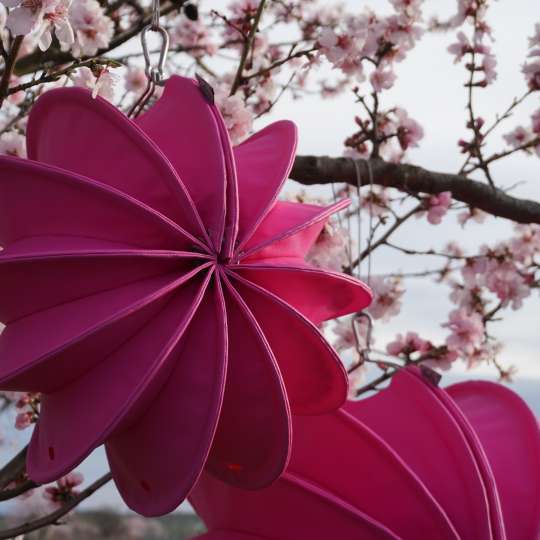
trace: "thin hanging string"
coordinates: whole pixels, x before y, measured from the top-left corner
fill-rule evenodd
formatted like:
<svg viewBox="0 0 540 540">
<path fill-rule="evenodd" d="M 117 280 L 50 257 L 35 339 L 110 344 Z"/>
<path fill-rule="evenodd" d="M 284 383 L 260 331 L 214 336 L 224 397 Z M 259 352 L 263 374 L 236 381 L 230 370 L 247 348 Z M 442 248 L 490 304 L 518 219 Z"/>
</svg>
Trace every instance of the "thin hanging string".
<svg viewBox="0 0 540 540">
<path fill-rule="evenodd" d="M 148 102 L 154 94 L 157 85 L 163 85 L 164 81 L 164 70 L 170 43 L 168 32 L 160 23 L 160 0 L 152 0 L 152 15 L 150 23 L 144 27 L 141 33 L 141 41 L 145 63 L 145 73 L 148 79 L 147 87 L 141 96 L 134 104 L 128 113 L 128 117 L 133 118 L 138 116 L 144 109 Z M 147 35 L 149 31 L 158 33 L 161 40 L 161 45 L 157 65 L 153 64 L 147 41 Z"/>
<path fill-rule="evenodd" d="M 371 164 L 368 158 L 366 161 L 368 172 L 370 189 L 369 194 L 369 234 L 367 243 L 368 257 L 367 285 L 371 286 L 372 258 L 372 251 L 371 251 L 373 235 L 373 210 L 372 206 L 373 202 L 373 194 L 374 196 L 373 187 L 374 183 L 373 178 L 373 173 Z"/>
<path fill-rule="evenodd" d="M 366 311 L 362 311 L 355 314 L 352 320 L 352 325 L 357 351 L 361 360 L 349 371 L 349 373 L 369 360 L 369 355 L 371 348 L 373 321 L 371 315 Z M 362 177 L 359 162 L 354 160 L 356 179 L 357 205 L 358 261 L 356 273 L 359 280 L 361 276 L 362 234 L 362 221 L 361 216 L 362 196 L 361 192 L 362 182 Z M 366 160 L 370 186 L 370 191 L 368 204 L 369 220 L 369 233 L 367 241 L 367 285 L 370 286 L 372 265 L 371 246 L 373 231 L 373 214 L 372 210 L 373 192 L 373 176 L 370 161 Z M 365 342 L 365 347 L 361 347 L 362 341 L 359 329 L 359 324 L 362 318 L 367 320 L 367 328 Z"/>
</svg>

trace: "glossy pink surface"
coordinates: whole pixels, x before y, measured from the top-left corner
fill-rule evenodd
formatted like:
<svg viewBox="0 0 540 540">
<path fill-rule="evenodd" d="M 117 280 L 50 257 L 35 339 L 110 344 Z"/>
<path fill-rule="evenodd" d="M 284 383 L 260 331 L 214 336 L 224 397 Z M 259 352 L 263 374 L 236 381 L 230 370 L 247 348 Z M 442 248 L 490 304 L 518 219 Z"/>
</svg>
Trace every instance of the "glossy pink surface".
<svg viewBox="0 0 540 540">
<path fill-rule="evenodd" d="M 170 512 L 186 497 L 205 465 L 217 477 L 238 487 L 259 488 L 272 483 L 283 471 L 290 457 L 291 413 L 311 415 L 333 411 L 346 400 L 347 380 L 342 365 L 315 325 L 325 319 L 361 310 L 372 298 L 366 286 L 350 277 L 309 267 L 303 260 L 330 214 L 344 207 L 345 202 L 327 208 L 275 201 L 294 159 L 297 132 L 292 122 L 273 123 L 233 150 L 218 109 L 204 98 L 195 81 L 172 76 L 157 104 L 134 123 L 106 102 L 79 88 L 53 90 L 40 97 L 29 118 L 28 135 L 29 160 L 0 156 L 0 243 L 5 247 L 0 256 L 0 320 L 8 326 L 0 337 L 0 389 L 43 392 L 42 413 L 30 443 L 27 466 L 30 477 L 38 483 L 52 481 L 78 465 L 92 450 L 104 442 L 114 479 L 128 506 L 145 516 Z"/>
<path fill-rule="evenodd" d="M 520 397 L 501 385 L 485 382 L 459 383 L 443 390 L 428 382 L 417 368 L 407 368 L 394 377 L 389 388 L 367 399 L 347 403 L 336 412 L 316 417 L 293 417 L 294 436 L 291 460 L 285 474 L 268 488 L 252 492 L 234 488 L 204 473 L 191 495 L 190 500 L 211 531 L 199 540 L 328 540 L 430 539 L 467 540 L 538 540 L 540 533 L 540 434 L 537 421 Z"/>
</svg>

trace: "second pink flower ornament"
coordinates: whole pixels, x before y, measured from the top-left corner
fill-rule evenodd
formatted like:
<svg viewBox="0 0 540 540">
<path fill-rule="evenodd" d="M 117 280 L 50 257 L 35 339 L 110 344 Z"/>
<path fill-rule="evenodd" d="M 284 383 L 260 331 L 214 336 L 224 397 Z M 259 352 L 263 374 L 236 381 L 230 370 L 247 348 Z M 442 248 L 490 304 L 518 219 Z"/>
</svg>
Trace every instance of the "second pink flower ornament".
<svg viewBox="0 0 540 540">
<path fill-rule="evenodd" d="M 188 494 L 204 467 L 218 478 L 237 487 L 255 489 L 271 484 L 286 468 L 291 446 L 291 414 L 310 415 L 333 411 L 346 400 L 347 379 L 338 357 L 315 326 L 322 321 L 365 308 L 371 297 L 368 287 L 345 275 L 320 270 L 306 264 L 304 258 L 330 215 L 346 206 L 346 201 L 327 207 L 276 201 L 277 195 L 292 166 L 296 142 L 295 126 L 288 121 L 274 123 L 233 149 L 218 109 L 193 80 L 172 76 L 160 101 L 134 122 L 103 100 L 93 100 L 87 91 L 76 88 L 52 90 L 39 99 L 30 117 L 27 138 L 30 160 L 0 157 L 0 243 L 5 247 L 0 256 L 0 320 L 8 326 L 0 337 L 0 388 L 43 393 L 42 408 L 28 451 L 27 471 L 38 484 L 55 480 L 77 466 L 93 449 L 104 443 L 114 480 L 129 507 L 147 516 L 172 511 Z"/>
</svg>

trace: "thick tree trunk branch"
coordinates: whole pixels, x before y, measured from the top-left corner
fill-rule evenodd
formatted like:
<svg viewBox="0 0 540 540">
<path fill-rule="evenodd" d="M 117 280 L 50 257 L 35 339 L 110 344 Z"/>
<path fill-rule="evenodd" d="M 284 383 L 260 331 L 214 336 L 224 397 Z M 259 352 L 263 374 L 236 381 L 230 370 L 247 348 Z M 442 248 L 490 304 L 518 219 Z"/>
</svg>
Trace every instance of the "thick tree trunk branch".
<svg viewBox="0 0 540 540">
<path fill-rule="evenodd" d="M 414 165 L 389 163 L 379 159 L 370 160 L 373 173 L 373 180 L 376 185 L 396 188 L 404 192 L 434 194 L 451 190 L 453 198 L 495 216 L 502 217 L 520 223 L 540 223 L 540 203 L 532 200 L 516 198 L 486 184 L 458 175 L 431 171 Z M 305 185 L 326 184 L 340 182 L 355 185 L 357 181 L 354 160 L 347 158 L 333 158 L 325 156 L 297 156 L 289 178 Z M 359 160 L 362 185 L 369 184 L 368 166 L 365 160 Z"/>
</svg>

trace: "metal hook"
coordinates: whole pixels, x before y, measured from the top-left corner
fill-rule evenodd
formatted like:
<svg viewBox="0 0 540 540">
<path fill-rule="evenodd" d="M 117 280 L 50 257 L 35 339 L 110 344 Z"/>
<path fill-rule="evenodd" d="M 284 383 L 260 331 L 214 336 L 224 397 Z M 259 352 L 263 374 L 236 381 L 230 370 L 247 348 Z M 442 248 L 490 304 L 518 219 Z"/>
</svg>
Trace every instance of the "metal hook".
<svg viewBox="0 0 540 540">
<path fill-rule="evenodd" d="M 373 325 L 373 320 L 370 314 L 365 311 L 360 311 L 355 314 L 352 319 L 352 327 L 357 351 L 363 362 L 369 360 L 369 354 L 371 350 L 371 345 Z M 366 342 L 364 347 L 362 347 L 362 342 L 359 327 L 360 319 L 366 319 L 367 323 Z"/>
<path fill-rule="evenodd" d="M 159 18 L 156 26 L 153 22 L 144 28 L 141 33 L 141 40 L 146 67 L 145 70 L 147 76 L 155 85 L 163 85 L 163 76 L 166 59 L 168 53 L 170 40 L 168 33 L 165 28 L 159 26 Z M 158 62 L 156 66 L 152 65 L 152 62 L 147 41 L 147 33 L 150 31 L 157 32 L 161 38 L 161 48 Z"/>
</svg>

